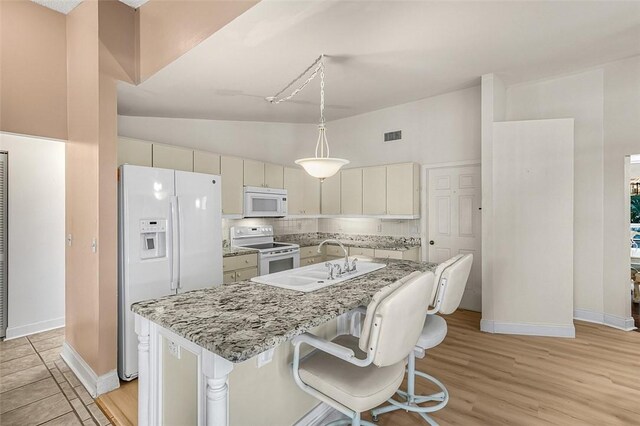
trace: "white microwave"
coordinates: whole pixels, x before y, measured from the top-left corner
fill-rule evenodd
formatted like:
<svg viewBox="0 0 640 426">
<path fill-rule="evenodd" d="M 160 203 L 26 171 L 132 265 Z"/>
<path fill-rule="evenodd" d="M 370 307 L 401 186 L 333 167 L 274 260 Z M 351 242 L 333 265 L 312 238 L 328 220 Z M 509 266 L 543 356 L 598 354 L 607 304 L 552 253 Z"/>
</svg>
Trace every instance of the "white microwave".
<svg viewBox="0 0 640 426">
<path fill-rule="evenodd" d="M 279 189 L 259 187 L 244 186 L 244 212 L 243 216 L 246 218 L 257 217 L 283 217 L 287 215 L 287 189 Z"/>
</svg>

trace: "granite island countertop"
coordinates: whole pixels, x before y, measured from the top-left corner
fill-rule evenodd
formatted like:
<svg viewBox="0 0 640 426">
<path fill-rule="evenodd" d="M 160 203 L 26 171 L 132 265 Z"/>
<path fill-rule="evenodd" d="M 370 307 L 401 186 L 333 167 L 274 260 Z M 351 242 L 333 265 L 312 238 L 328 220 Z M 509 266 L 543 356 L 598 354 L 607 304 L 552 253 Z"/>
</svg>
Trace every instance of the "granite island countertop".
<svg viewBox="0 0 640 426">
<path fill-rule="evenodd" d="M 275 236 L 276 241 L 281 242 L 295 243 L 302 247 L 315 246 L 327 239 L 336 239 L 342 243 L 345 247 L 352 247 L 403 251 L 421 246 L 420 238 L 390 237 L 386 236 L 368 235 L 333 234 L 325 233 L 310 233 L 308 234 L 294 234 Z M 337 245 L 336 243 L 328 242 L 329 245 Z"/>
<path fill-rule="evenodd" d="M 421 262 L 378 259 L 388 263 L 387 267 L 335 285 L 309 293 L 304 293 L 246 281 L 197 290 L 133 304 L 131 308 L 133 312 L 234 363 L 240 363 L 281 344 L 302 333 L 310 330 L 362 305 L 367 305 L 377 290 L 416 270 L 423 271 L 435 269 L 436 264 Z"/>
</svg>

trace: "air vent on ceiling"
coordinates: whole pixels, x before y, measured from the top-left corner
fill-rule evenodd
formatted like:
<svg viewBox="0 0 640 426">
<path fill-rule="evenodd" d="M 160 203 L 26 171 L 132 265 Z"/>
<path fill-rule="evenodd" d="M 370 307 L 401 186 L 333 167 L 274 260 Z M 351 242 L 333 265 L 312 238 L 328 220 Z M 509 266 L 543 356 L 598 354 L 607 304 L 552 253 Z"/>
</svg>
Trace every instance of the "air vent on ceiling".
<svg viewBox="0 0 640 426">
<path fill-rule="evenodd" d="M 384 133 L 384 142 L 388 142 L 400 140 L 402 139 L 402 131 L 400 130 L 396 130 L 398 131 L 393 131 Z"/>
</svg>

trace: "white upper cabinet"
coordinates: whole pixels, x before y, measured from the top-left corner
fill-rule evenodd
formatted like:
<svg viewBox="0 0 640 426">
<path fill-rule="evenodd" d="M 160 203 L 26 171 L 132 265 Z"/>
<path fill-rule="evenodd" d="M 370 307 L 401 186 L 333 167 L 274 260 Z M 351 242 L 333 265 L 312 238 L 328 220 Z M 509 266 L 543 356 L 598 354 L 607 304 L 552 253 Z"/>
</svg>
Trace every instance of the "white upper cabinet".
<svg viewBox="0 0 640 426">
<path fill-rule="evenodd" d="M 386 188 L 387 196 L 387 215 L 404 215 L 419 216 L 419 201 L 420 197 L 419 188 L 419 165 L 415 163 L 403 163 L 401 164 L 395 164 L 386 166 L 387 172 Z"/>
<path fill-rule="evenodd" d="M 219 175 L 220 173 L 220 155 L 208 152 L 200 151 L 195 150 L 193 154 L 193 172 L 212 174 Z"/>
<path fill-rule="evenodd" d="M 387 171 L 386 166 L 378 166 L 376 167 L 367 167 L 362 170 L 362 181 L 363 215 L 383 215 L 387 213 L 386 179 Z"/>
<path fill-rule="evenodd" d="M 235 215 L 242 214 L 243 210 L 243 159 L 234 157 L 221 156 L 222 196 L 222 213 L 226 215 Z"/>
<path fill-rule="evenodd" d="M 266 163 L 264 166 L 264 183 L 266 187 L 271 188 L 277 188 L 281 189 L 284 188 L 283 176 L 284 166 L 270 163 Z"/>
<path fill-rule="evenodd" d="M 325 179 L 321 184 L 321 213 L 325 215 L 339 215 L 341 212 L 341 173 L 337 173 L 333 176 Z"/>
<path fill-rule="evenodd" d="M 127 138 L 119 138 L 118 147 L 118 165 L 127 164 L 151 167 L 152 165 L 152 143 L 145 141 Z"/>
<path fill-rule="evenodd" d="M 193 150 L 179 147 L 157 144 L 153 143 L 153 167 L 180 170 L 193 172 Z"/>
<path fill-rule="evenodd" d="M 303 178 L 304 171 L 300 169 L 296 168 L 284 167 L 284 187 L 287 191 L 287 201 L 288 215 L 298 215 L 303 214 L 304 208 L 304 189 Z"/>
<path fill-rule="evenodd" d="M 265 170 L 265 163 L 259 161 L 244 159 L 244 186 L 253 186 L 260 187 L 264 186 Z"/>
<path fill-rule="evenodd" d="M 341 213 L 345 215 L 363 215 L 363 205 L 362 168 L 354 169 L 343 170 L 341 174 Z"/>
<path fill-rule="evenodd" d="M 320 215 L 320 180 L 307 174 L 306 172 L 302 171 L 303 175 L 303 213 L 309 215 Z"/>
</svg>

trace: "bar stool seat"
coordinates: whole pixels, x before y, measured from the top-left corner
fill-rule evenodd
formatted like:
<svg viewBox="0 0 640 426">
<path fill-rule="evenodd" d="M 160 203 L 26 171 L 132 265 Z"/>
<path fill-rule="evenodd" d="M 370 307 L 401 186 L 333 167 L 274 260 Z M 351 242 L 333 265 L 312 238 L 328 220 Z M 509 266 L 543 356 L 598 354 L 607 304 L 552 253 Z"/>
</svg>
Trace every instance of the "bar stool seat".
<svg viewBox="0 0 640 426">
<path fill-rule="evenodd" d="M 447 325 L 445 320 L 441 316 L 435 315 L 427 315 L 421 335 L 416 345 L 419 348 L 426 350 L 438 346 L 445 338 L 447 334 Z"/>
<path fill-rule="evenodd" d="M 346 362 L 326 352 L 318 351 L 300 362 L 299 374 L 303 382 L 329 397 L 340 402 L 352 410 L 360 412 L 365 411 L 384 402 L 394 394 L 402 382 L 405 372 L 404 363 L 398 363 L 385 367 L 381 367 L 371 364 L 366 367 L 360 367 Z M 358 338 L 348 335 L 341 335 L 332 340 L 332 342 L 353 350 L 357 358 L 365 359 L 367 354 L 358 348 Z"/>
</svg>

